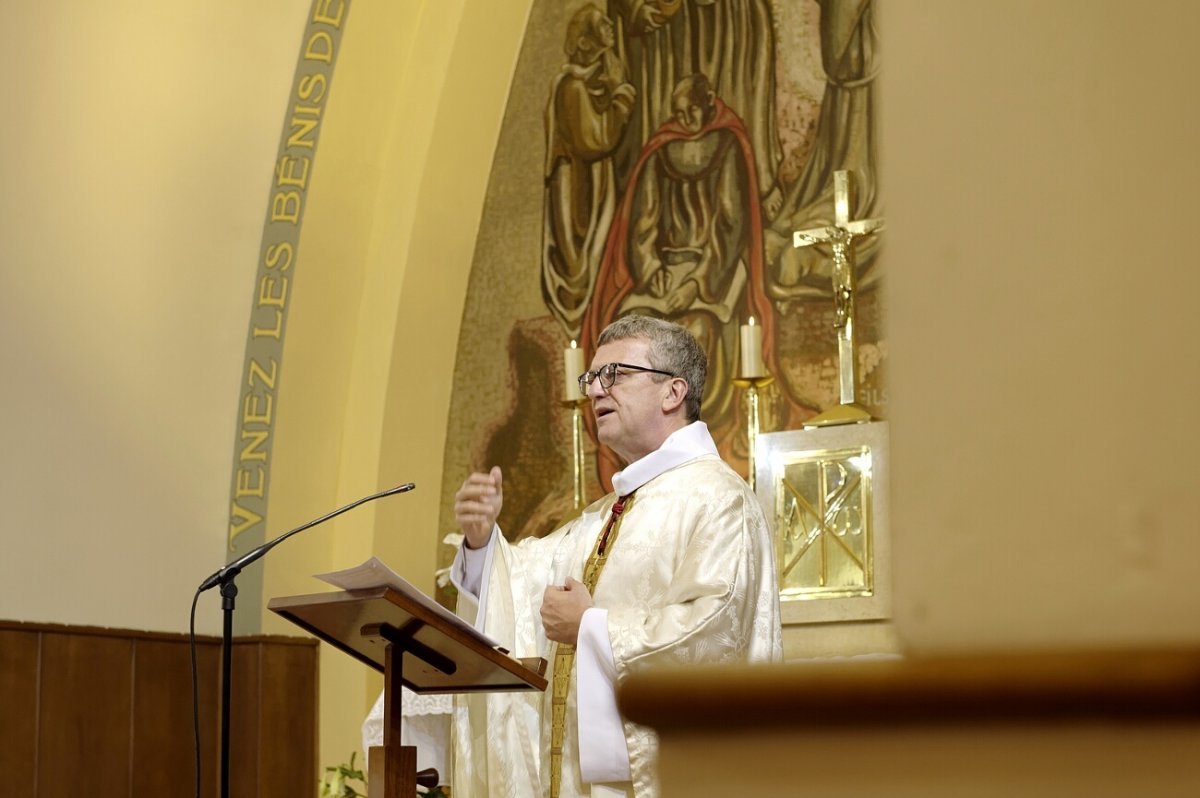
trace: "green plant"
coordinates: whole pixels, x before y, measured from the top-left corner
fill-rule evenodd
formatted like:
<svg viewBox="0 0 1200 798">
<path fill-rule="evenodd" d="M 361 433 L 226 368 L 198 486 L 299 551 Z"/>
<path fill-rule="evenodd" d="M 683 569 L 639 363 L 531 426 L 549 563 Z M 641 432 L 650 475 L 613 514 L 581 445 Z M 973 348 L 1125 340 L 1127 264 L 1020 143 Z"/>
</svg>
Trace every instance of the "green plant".
<svg viewBox="0 0 1200 798">
<path fill-rule="evenodd" d="M 365 773 L 355 767 L 356 752 L 352 752 L 349 763 L 342 763 L 336 766 L 327 766 L 325 776 L 321 779 L 319 795 L 323 798 L 366 798 L 367 780 Z M 448 794 L 439 786 L 422 793 L 418 790 L 418 795 L 422 795 L 426 798 L 449 798 Z M 355 781 L 360 782 L 362 793 L 349 782 Z"/>
<path fill-rule="evenodd" d="M 356 768 L 355 763 L 356 752 L 352 752 L 349 763 L 344 763 L 334 766 L 326 766 L 324 776 L 320 782 L 320 790 L 319 795 L 323 798 L 327 796 L 334 798 L 366 798 L 366 776 L 363 771 Z M 361 793 L 349 782 L 354 781 L 360 782 L 362 791 Z"/>
</svg>

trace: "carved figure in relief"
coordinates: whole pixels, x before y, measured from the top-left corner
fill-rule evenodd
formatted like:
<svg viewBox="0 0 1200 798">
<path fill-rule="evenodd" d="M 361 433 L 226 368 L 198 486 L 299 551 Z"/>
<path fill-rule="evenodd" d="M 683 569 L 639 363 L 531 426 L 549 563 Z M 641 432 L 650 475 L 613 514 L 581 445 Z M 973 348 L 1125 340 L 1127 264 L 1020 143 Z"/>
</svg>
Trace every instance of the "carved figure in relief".
<svg viewBox="0 0 1200 798">
<path fill-rule="evenodd" d="M 615 206 L 617 190 L 612 156 L 624 132 L 636 91 L 625 79 L 625 68 L 614 52 L 614 24 L 593 3 L 582 6 L 568 23 L 564 48 L 569 60 L 553 80 L 545 120 L 547 140 L 543 226 L 542 283 L 544 301 L 569 338 L 579 339 L 582 311 L 590 297 Z"/>
</svg>

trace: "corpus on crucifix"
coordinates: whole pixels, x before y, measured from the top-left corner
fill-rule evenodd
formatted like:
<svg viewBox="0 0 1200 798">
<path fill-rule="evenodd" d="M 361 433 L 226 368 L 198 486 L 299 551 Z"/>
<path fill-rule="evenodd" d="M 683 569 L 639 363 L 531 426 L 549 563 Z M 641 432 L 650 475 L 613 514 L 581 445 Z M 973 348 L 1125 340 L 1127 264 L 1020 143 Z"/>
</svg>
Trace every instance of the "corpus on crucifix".
<svg viewBox="0 0 1200 798">
<path fill-rule="evenodd" d="M 835 302 L 835 326 L 838 338 L 839 382 L 840 404 L 805 422 L 805 426 L 820 426 L 871 421 L 870 414 L 856 403 L 856 348 L 854 328 L 856 289 L 853 249 L 855 239 L 881 231 L 884 227 L 884 219 L 850 220 L 851 181 L 849 171 L 839 170 L 834 174 L 835 202 L 834 225 L 794 232 L 792 245 L 796 248 L 826 243 L 831 246 L 833 261 L 833 290 Z"/>
</svg>

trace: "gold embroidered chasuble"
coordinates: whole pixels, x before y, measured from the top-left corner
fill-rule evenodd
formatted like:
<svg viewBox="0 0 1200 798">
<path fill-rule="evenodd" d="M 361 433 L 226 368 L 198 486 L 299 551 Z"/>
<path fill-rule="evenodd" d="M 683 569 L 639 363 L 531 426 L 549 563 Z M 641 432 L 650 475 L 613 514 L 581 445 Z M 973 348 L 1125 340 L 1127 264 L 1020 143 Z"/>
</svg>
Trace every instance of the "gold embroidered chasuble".
<svg viewBox="0 0 1200 798">
<path fill-rule="evenodd" d="M 760 505 L 744 480 L 715 455 L 704 455 L 670 469 L 641 485 L 621 518 L 619 530 L 593 592 L 594 605 L 608 611 L 608 634 L 618 680 L 637 670 L 659 664 L 780 660 L 781 638 L 772 542 Z M 552 689 L 542 694 L 513 693 L 458 697 L 455 708 L 453 789 L 457 798 L 549 795 L 553 702 Z M 546 585 L 562 585 L 568 575 L 581 580 L 617 497 L 611 494 L 585 509 L 579 518 L 547 536 L 513 545 L 497 539 L 483 586 L 487 596 L 481 629 L 519 657 L 540 656 L 549 659 L 547 678 L 554 684 L 554 644 L 545 638 L 538 612 Z M 595 793 L 654 797 L 657 793 L 654 771 L 656 741 L 650 729 L 623 723 L 632 782 L 596 786 Z M 577 668 L 568 673 L 560 798 L 593 796 L 593 786 L 582 781 L 579 762 Z M 460 612 L 468 616 L 473 609 L 460 602 Z"/>
<path fill-rule="evenodd" d="M 549 778 L 549 798 L 561 798 L 562 792 L 563 757 L 566 729 L 567 704 L 572 676 L 574 672 L 575 645 L 559 643 L 555 645 L 554 662 L 554 677 L 551 687 L 551 732 Z M 582 582 L 590 594 L 595 594 L 599 578 L 607 561 L 607 554 L 616 541 L 622 514 L 632 499 L 632 495 L 618 497 L 610 509 L 609 517 L 584 568 Z"/>
</svg>

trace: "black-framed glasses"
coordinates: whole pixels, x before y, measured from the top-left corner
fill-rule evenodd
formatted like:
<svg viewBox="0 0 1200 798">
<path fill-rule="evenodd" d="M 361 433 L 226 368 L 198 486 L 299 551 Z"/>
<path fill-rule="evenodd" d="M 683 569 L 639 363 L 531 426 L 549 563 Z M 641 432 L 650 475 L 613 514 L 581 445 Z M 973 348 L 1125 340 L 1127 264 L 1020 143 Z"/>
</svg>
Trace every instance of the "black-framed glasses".
<svg viewBox="0 0 1200 798">
<path fill-rule="evenodd" d="M 591 384 L 598 377 L 602 388 L 606 391 L 612 388 L 619 373 L 618 368 L 630 371 L 654 373 L 672 377 L 678 376 L 669 372 L 657 369 L 622 363 L 615 362 L 606 364 L 595 370 L 589 370 L 579 376 L 578 380 L 580 391 L 585 397 Z"/>
</svg>

